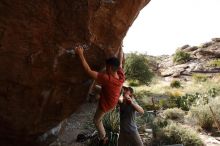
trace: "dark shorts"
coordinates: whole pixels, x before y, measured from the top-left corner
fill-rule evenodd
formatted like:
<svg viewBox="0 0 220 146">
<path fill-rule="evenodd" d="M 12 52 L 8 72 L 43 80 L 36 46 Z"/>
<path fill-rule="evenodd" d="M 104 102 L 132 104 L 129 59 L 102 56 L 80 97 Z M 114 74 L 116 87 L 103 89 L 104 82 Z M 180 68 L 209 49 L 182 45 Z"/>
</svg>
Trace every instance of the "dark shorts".
<svg viewBox="0 0 220 146">
<path fill-rule="evenodd" d="M 138 132 L 131 133 L 121 132 L 120 133 L 118 142 L 118 146 L 143 146 L 143 144 L 140 136 Z"/>
</svg>

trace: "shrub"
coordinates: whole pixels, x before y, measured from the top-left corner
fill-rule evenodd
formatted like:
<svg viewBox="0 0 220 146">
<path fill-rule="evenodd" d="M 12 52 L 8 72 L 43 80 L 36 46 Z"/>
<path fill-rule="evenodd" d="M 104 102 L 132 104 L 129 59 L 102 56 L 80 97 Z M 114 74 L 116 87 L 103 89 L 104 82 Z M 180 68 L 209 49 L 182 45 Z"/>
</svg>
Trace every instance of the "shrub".
<svg viewBox="0 0 220 146">
<path fill-rule="evenodd" d="M 170 83 L 170 87 L 175 88 L 180 88 L 181 86 L 181 85 L 180 81 L 176 80 L 174 80 Z"/>
<path fill-rule="evenodd" d="M 177 100 L 181 97 L 172 97 L 174 96 L 170 97 L 167 99 L 161 99 L 159 102 L 160 107 L 162 107 L 164 109 L 178 107 L 177 102 Z"/>
<path fill-rule="evenodd" d="M 214 59 L 216 60 L 211 60 L 209 63 L 210 66 L 215 67 L 220 67 L 220 59 Z"/>
<path fill-rule="evenodd" d="M 209 104 L 212 108 L 212 109 L 216 116 L 216 118 L 220 120 L 220 107 L 219 109 L 220 105 L 220 96 L 218 97 L 217 97 L 211 100 Z"/>
<path fill-rule="evenodd" d="M 180 124 L 170 123 L 172 124 L 168 124 L 165 128 L 162 128 L 162 129 L 158 136 L 158 141 L 159 139 L 160 143 L 168 145 L 171 144 L 183 144 L 185 146 L 200 146 L 204 145 L 202 141 L 197 134 L 197 133 L 190 129 L 184 127 Z"/>
<path fill-rule="evenodd" d="M 119 122 L 120 124 L 119 115 L 118 109 L 115 108 L 114 110 L 106 114 L 103 119 L 103 124 L 106 130 L 106 131 L 111 132 L 119 132 Z"/>
<path fill-rule="evenodd" d="M 200 96 L 200 94 L 196 93 L 194 94 L 187 94 L 183 96 L 181 96 L 180 100 L 176 101 L 179 103 L 177 103 L 179 108 L 181 108 L 183 110 L 188 111 L 190 108 L 196 101 Z"/>
<path fill-rule="evenodd" d="M 160 106 L 164 108 L 175 108 L 173 107 L 181 108 L 183 110 L 188 111 L 191 106 L 195 103 L 197 99 L 199 99 L 201 95 L 197 93 L 193 94 L 191 94 L 181 95 L 183 94 L 177 91 L 173 92 L 169 92 L 168 94 L 169 98 L 168 99 L 164 99 L 160 100 Z"/>
<path fill-rule="evenodd" d="M 140 85 L 139 81 L 135 80 L 128 80 L 128 85 L 134 87 L 136 87 Z"/>
<path fill-rule="evenodd" d="M 190 54 L 183 51 L 178 51 L 174 54 L 173 58 L 173 62 L 176 63 L 181 64 L 185 63 L 190 60 Z"/>
<path fill-rule="evenodd" d="M 194 80 L 194 81 L 199 82 L 203 82 L 207 81 L 208 77 L 207 75 L 201 74 L 195 73 L 197 74 L 193 74 L 192 77 Z"/>
<path fill-rule="evenodd" d="M 165 127 L 169 124 L 169 121 L 166 119 L 160 117 L 156 117 L 152 122 L 151 124 L 154 136 L 156 136 L 157 133 L 160 133 L 161 129 Z"/>
<path fill-rule="evenodd" d="M 182 110 L 178 108 L 172 108 L 168 109 L 167 108 L 164 112 L 163 110 L 163 113 L 166 119 L 179 120 L 183 120 L 184 118 L 185 112 Z"/>
<path fill-rule="evenodd" d="M 159 103 L 160 107 L 164 108 L 165 109 L 169 107 L 168 102 L 168 100 L 166 99 L 163 99 L 159 100 Z"/>
<path fill-rule="evenodd" d="M 136 99 L 140 106 L 141 106 L 145 109 L 144 110 L 150 111 L 148 110 L 159 110 L 160 108 L 158 103 L 156 101 L 154 105 L 153 106 L 152 99 L 150 97 L 151 93 L 145 90 L 142 90 L 135 93 L 135 94 L 137 98 Z"/>
<path fill-rule="evenodd" d="M 149 111 L 155 110 L 159 110 L 160 108 L 161 107 L 157 104 L 153 105 L 154 104 L 145 104 L 141 107 L 145 108 L 143 109 Z"/>
<path fill-rule="evenodd" d="M 217 96 L 219 91 L 215 88 L 212 88 L 208 90 L 208 95 L 212 97 L 216 97 Z"/>
<path fill-rule="evenodd" d="M 183 93 L 179 90 L 172 90 L 168 92 L 165 93 L 170 97 L 178 97 L 183 95 Z"/>
<path fill-rule="evenodd" d="M 214 97 L 201 96 L 201 97 L 198 101 L 196 105 L 191 108 L 189 114 L 190 117 L 196 120 L 197 124 L 201 126 L 203 129 L 207 130 L 211 130 L 213 127 L 214 120 L 210 110 L 209 106 L 211 107 L 215 114 L 217 119 L 220 119 L 220 97 L 218 97 L 212 98 Z"/>
<path fill-rule="evenodd" d="M 167 99 L 161 99 L 159 102 L 161 107 L 166 108 L 164 109 L 168 108 L 171 108 L 178 107 L 179 109 L 180 105 L 178 104 L 180 99 L 181 99 L 182 93 L 177 90 L 172 90 L 174 91 L 171 91 L 167 93 L 166 94 L 170 97 Z"/>
<path fill-rule="evenodd" d="M 195 106 L 190 109 L 189 116 L 194 119 L 196 120 L 197 124 L 201 126 L 201 128 L 205 129 L 206 130 L 211 130 L 214 122 L 213 118 L 211 114 L 211 112 L 208 105 L 198 105 L 200 106 Z"/>
<path fill-rule="evenodd" d="M 149 84 L 152 79 L 153 75 L 153 74 L 150 70 L 148 66 L 147 60 L 144 55 L 139 55 L 135 53 L 131 53 L 126 57 L 125 66 L 124 65 L 126 77 L 129 80 L 136 80 L 140 82 L 142 84 Z"/>
</svg>

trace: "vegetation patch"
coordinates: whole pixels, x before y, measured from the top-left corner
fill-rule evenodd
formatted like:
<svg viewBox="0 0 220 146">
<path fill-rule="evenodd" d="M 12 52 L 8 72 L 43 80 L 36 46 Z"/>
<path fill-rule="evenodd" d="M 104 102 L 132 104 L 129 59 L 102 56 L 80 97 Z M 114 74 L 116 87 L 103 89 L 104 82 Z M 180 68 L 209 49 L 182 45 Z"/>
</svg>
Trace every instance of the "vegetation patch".
<svg viewBox="0 0 220 146">
<path fill-rule="evenodd" d="M 140 106 L 141 106 L 146 110 L 148 111 L 153 110 L 159 110 L 160 108 L 159 104 L 157 103 L 159 102 L 155 102 L 153 105 L 152 100 L 153 99 L 149 97 L 151 97 L 151 93 L 145 90 L 141 90 L 141 91 L 136 92 L 135 96 L 137 97 L 136 99 Z"/>
<path fill-rule="evenodd" d="M 185 115 L 185 112 L 182 110 L 178 108 L 169 108 L 171 109 L 167 109 L 163 111 L 163 115 L 164 115 L 166 119 L 179 120 L 183 120 Z"/>
<path fill-rule="evenodd" d="M 183 51 L 178 51 L 174 54 L 173 58 L 173 62 L 178 64 L 182 64 L 188 62 L 190 59 L 190 54 Z"/>
<path fill-rule="evenodd" d="M 212 60 L 207 64 L 213 67 L 220 67 L 220 59 L 214 59 L 216 60 Z"/>
<path fill-rule="evenodd" d="M 188 94 L 182 95 L 177 92 L 176 94 L 175 91 L 172 95 L 171 93 L 168 99 L 164 99 L 160 100 L 160 106 L 166 109 L 167 108 L 173 108 L 175 107 L 180 108 L 185 111 L 188 111 L 193 104 L 200 98 L 205 96 L 206 94 L 203 96 L 202 95 L 198 93 L 192 94 Z"/>
<path fill-rule="evenodd" d="M 139 55 L 136 53 L 130 53 L 126 58 L 124 69 L 125 69 L 126 78 L 129 80 L 136 80 L 140 82 L 138 83 L 145 84 L 149 84 L 152 79 L 153 75 L 153 74 L 149 68 L 147 59 L 146 59 L 144 55 Z"/>
<path fill-rule="evenodd" d="M 214 122 L 213 118 L 211 114 L 211 112 L 208 106 L 209 105 L 202 105 L 200 106 L 196 106 L 192 107 L 189 114 L 192 118 L 196 119 L 198 125 L 202 127 L 201 128 L 205 129 L 206 130 L 211 130 L 213 126 Z"/>
<path fill-rule="evenodd" d="M 192 75 L 193 80 L 196 82 L 203 82 L 207 81 L 209 77 L 208 76 L 203 74 L 196 73 Z"/>
<path fill-rule="evenodd" d="M 106 114 L 103 119 L 103 124 L 106 130 L 106 131 L 113 132 L 117 132 L 118 134 L 119 130 L 119 126 L 120 122 L 119 115 L 119 111 L 116 107 L 114 110 Z"/>
<path fill-rule="evenodd" d="M 173 80 L 170 84 L 170 87 L 175 88 L 180 88 L 181 86 L 181 82 L 177 80 Z"/>
<path fill-rule="evenodd" d="M 128 85 L 134 87 L 140 86 L 141 85 L 139 81 L 137 80 L 128 80 Z"/>
<path fill-rule="evenodd" d="M 220 104 L 220 97 L 206 97 L 208 96 L 201 98 L 198 100 L 196 105 L 192 106 L 191 110 L 190 108 L 189 116 L 194 119 L 195 119 L 198 125 L 202 128 L 206 130 L 211 130 L 213 127 L 214 122 L 214 118 L 211 112 L 210 107 L 211 107 L 215 114 L 216 118 L 216 119 L 220 119 L 220 108 L 219 110 Z"/>
<path fill-rule="evenodd" d="M 190 129 L 185 127 L 180 124 L 178 124 L 171 122 L 171 124 L 169 124 L 165 127 L 161 129 L 159 133 L 157 135 L 158 139 L 156 140 L 160 141 L 160 143 L 164 145 L 165 143 L 166 145 L 173 144 L 183 144 L 185 146 L 200 146 L 204 145 L 202 141 L 199 137 L 197 133 Z"/>
</svg>

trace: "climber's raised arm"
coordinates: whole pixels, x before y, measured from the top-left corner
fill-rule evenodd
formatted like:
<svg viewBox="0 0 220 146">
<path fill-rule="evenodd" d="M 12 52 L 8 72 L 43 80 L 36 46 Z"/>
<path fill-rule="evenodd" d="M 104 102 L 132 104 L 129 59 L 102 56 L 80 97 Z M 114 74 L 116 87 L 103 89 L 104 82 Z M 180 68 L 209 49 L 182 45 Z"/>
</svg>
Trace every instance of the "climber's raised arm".
<svg viewBox="0 0 220 146">
<path fill-rule="evenodd" d="M 79 47 L 75 48 L 75 51 L 77 55 L 78 55 L 80 59 L 84 69 L 88 75 L 92 78 L 96 80 L 98 75 L 98 72 L 92 70 L 88 64 L 84 56 L 83 52 L 83 48 L 82 47 Z"/>
<path fill-rule="evenodd" d="M 125 57 L 124 59 L 124 54 L 122 48 L 122 46 L 119 50 L 118 59 L 119 57 L 120 64 L 120 68 L 122 68 L 124 63 Z"/>
</svg>

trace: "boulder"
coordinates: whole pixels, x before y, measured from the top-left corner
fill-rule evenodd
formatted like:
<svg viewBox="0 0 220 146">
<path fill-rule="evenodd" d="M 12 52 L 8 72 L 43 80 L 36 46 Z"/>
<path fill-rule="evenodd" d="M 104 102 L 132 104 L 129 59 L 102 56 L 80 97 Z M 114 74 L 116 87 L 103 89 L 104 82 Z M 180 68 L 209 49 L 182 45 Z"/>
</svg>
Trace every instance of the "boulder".
<svg viewBox="0 0 220 146">
<path fill-rule="evenodd" d="M 161 76 L 164 77 L 171 76 L 175 77 L 179 77 L 183 71 L 184 72 L 188 67 L 188 64 L 179 64 L 181 65 L 176 65 L 171 67 L 165 68 L 161 70 Z"/>
<path fill-rule="evenodd" d="M 214 43 L 212 42 L 206 42 L 208 43 L 203 43 L 201 46 L 201 48 L 206 48 L 212 45 Z"/>
<path fill-rule="evenodd" d="M 68 0 L 63 1 L 59 0 L 40 0 L 36 1 L 32 0 L 1 0 L 0 3 L 0 134 L 0 143 L 5 146 L 14 145 L 34 145 L 34 139 L 46 131 L 53 127 L 73 113 L 85 100 L 88 91 L 92 81 L 85 73 L 79 60 L 72 50 L 74 46 L 80 44 L 86 47 L 85 56 L 92 69 L 99 71 L 104 67 L 106 57 L 116 53 L 121 46 L 123 38 L 137 16 L 139 12 L 150 0 Z"/>
<path fill-rule="evenodd" d="M 193 47 L 189 47 L 185 49 L 184 50 L 184 51 L 189 52 L 191 52 L 197 50 L 199 48 L 196 46 L 191 46 Z"/>
<path fill-rule="evenodd" d="M 212 41 L 216 42 L 220 42 L 220 38 L 212 38 Z"/>
<path fill-rule="evenodd" d="M 215 47 L 211 48 L 207 48 L 209 49 L 202 48 L 197 50 L 196 55 L 197 57 L 201 59 L 202 58 L 220 58 L 220 51 L 219 47 Z"/>
<path fill-rule="evenodd" d="M 190 47 L 190 45 L 186 44 L 187 45 L 183 45 L 180 49 L 181 50 L 185 50 L 185 49 Z"/>
</svg>

